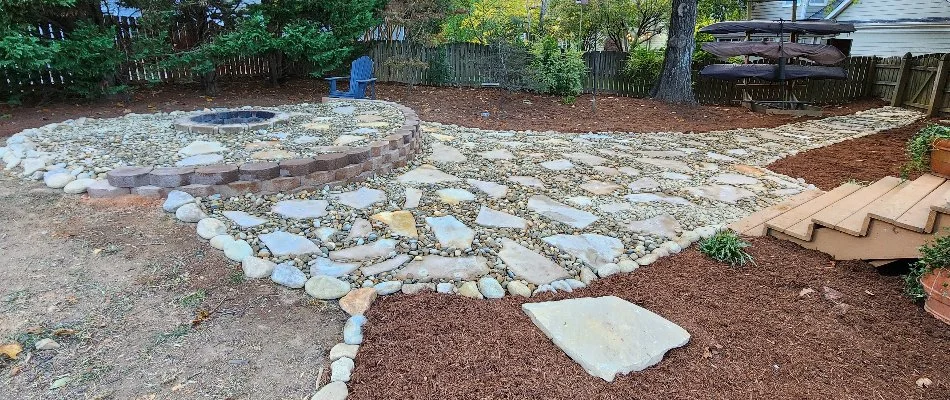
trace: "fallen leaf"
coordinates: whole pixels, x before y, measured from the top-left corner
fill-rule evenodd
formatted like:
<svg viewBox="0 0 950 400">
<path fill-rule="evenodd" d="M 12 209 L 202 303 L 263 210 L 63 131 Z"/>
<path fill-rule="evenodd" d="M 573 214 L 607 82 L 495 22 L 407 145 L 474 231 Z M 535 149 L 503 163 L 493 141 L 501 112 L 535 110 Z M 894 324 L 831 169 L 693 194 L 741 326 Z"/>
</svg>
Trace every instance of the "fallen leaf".
<svg viewBox="0 0 950 400">
<path fill-rule="evenodd" d="M 12 367 L 9 373 L 10 378 L 20 374 L 22 372 L 23 366 L 21 365 L 17 365 L 13 367 Z"/>
<path fill-rule="evenodd" d="M 926 388 L 932 385 L 934 383 L 929 378 L 923 377 L 921 378 L 920 378 L 916 381 L 916 385 L 921 388 Z"/>
<path fill-rule="evenodd" d="M 42 334 L 44 330 L 42 326 L 33 326 L 26 329 L 26 332 L 30 334 L 37 335 Z"/>
<path fill-rule="evenodd" d="M 58 336 L 70 336 L 74 335 L 78 332 L 75 329 L 61 328 L 54 331 L 53 330 L 53 335 Z"/>
<path fill-rule="evenodd" d="M 0 345 L 0 354 L 5 355 L 11 359 L 17 359 L 18 355 L 23 351 L 22 346 L 18 343 L 10 343 L 6 344 Z"/>
<path fill-rule="evenodd" d="M 71 304 L 75 304 L 78 302 L 78 298 L 76 296 L 72 295 L 68 295 L 66 298 L 66 301 Z"/>
<path fill-rule="evenodd" d="M 196 327 L 209 318 L 210 314 L 208 311 L 201 309 L 203 310 L 198 310 L 195 317 L 192 322 L 192 327 Z"/>
<path fill-rule="evenodd" d="M 104 250 L 100 248 L 99 248 L 95 248 L 92 253 L 95 255 L 101 254 L 100 253 Z"/>
</svg>

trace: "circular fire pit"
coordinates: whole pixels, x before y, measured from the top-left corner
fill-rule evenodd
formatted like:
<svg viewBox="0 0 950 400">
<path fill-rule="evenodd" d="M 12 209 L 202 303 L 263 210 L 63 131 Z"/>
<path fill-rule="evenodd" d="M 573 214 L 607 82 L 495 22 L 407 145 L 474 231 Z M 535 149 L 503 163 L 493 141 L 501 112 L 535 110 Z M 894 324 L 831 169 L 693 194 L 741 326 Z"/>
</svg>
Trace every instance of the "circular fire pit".
<svg viewBox="0 0 950 400">
<path fill-rule="evenodd" d="M 174 123 L 176 130 L 195 133 L 233 133 L 251 130 L 264 129 L 287 123 L 290 118 L 289 114 L 280 112 L 261 110 L 227 110 L 205 113 L 189 117 L 178 118 Z"/>
</svg>

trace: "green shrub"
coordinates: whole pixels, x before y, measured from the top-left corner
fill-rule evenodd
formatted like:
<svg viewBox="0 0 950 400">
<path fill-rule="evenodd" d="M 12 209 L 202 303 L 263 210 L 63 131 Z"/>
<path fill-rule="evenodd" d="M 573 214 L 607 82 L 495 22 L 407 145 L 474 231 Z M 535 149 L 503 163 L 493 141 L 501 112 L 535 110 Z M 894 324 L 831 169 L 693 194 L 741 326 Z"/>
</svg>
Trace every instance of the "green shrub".
<svg viewBox="0 0 950 400">
<path fill-rule="evenodd" d="M 621 73 L 623 77 L 630 81 L 650 86 L 656 81 L 660 74 L 664 58 L 664 49 L 650 49 L 643 46 L 638 46 L 632 50 L 622 68 Z"/>
<path fill-rule="evenodd" d="M 714 236 L 713 236 L 702 241 L 699 248 L 702 253 L 711 258 L 717 261 L 729 264 L 734 267 L 742 267 L 748 263 L 755 264 L 752 256 L 745 252 L 745 248 L 750 246 L 748 242 L 743 241 L 737 234 L 728 230 L 717 232 Z"/>
<path fill-rule="evenodd" d="M 930 155 L 933 143 L 939 139 L 950 139 L 950 127 L 937 125 L 930 125 L 921 130 L 913 137 L 909 141 L 906 149 L 909 160 L 901 169 L 901 174 L 905 177 L 912 173 L 925 171 L 929 169 Z"/>
<path fill-rule="evenodd" d="M 927 296 L 920 282 L 920 277 L 929 273 L 935 269 L 950 267 L 950 236 L 940 236 L 920 248 L 920 252 L 922 256 L 912 267 L 908 274 L 903 276 L 905 294 L 914 299 L 925 299 Z"/>
<path fill-rule="evenodd" d="M 564 50 L 560 48 L 556 40 L 551 37 L 545 37 L 533 45 L 532 50 L 533 58 L 531 68 L 538 86 L 538 92 L 563 96 L 576 96 L 580 94 L 583 88 L 582 81 L 587 72 L 587 68 L 580 51 L 574 50 Z"/>
<path fill-rule="evenodd" d="M 447 62 L 447 53 L 445 47 L 439 46 L 430 53 L 427 60 L 428 66 L 427 75 L 429 83 L 439 85 L 451 83 L 453 72 L 451 66 Z"/>
<path fill-rule="evenodd" d="M 85 22 L 80 22 L 74 31 L 70 33 L 66 40 L 60 42 L 58 51 L 51 64 L 52 68 L 71 80 L 66 86 L 67 92 L 79 95 L 85 98 L 95 98 L 120 92 L 125 90 L 125 86 L 118 86 L 114 85 L 119 66 L 125 58 L 124 54 L 117 48 L 115 43 L 116 33 L 115 27 L 104 28 Z"/>
</svg>

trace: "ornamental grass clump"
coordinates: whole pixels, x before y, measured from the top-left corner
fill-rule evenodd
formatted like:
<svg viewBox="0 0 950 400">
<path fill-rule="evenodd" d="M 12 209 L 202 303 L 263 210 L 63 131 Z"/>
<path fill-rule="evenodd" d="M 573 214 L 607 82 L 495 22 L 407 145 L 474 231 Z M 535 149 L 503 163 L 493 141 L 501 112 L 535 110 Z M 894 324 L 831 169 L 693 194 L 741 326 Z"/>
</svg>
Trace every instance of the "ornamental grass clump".
<svg viewBox="0 0 950 400">
<path fill-rule="evenodd" d="M 755 265 L 754 258 L 743 249 L 751 245 L 744 241 L 734 232 L 728 230 L 718 232 L 713 236 L 702 241 L 699 248 L 702 253 L 715 260 L 723 263 L 727 263 L 734 267 L 741 267 L 747 264 Z"/>
<path fill-rule="evenodd" d="M 950 139 L 950 127 L 938 125 L 930 125 L 920 130 L 914 137 L 909 140 L 906 150 L 909 160 L 901 169 L 901 173 L 905 178 L 913 173 L 927 171 L 929 168 L 930 154 L 934 144 L 937 140 L 944 139 Z"/>
</svg>

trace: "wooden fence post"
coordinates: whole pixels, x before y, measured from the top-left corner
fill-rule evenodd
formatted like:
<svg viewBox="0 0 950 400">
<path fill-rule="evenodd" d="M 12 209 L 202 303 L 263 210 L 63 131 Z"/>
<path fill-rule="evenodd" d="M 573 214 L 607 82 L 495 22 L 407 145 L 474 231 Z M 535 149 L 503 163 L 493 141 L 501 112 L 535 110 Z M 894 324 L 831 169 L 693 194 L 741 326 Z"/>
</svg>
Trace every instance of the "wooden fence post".
<svg viewBox="0 0 950 400">
<path fill-rule="evenodd" d="M 934 81 L 934 85 L 932 91 L 930 104 L 927 110 L 927 116 L 933 116 L 937 114 L 941 108 L 943 100 L 943 97 L 948 80 L 948 74 L 950 74 L 950 53 L 945 53 L 942 56 L 938 64 Z"/>
<path fill-rule="evenodd" d="M 900 106 L 903 102 L 904 95 L 906 91 L 908 82 L 911 74 L 912 54 L 909 52 L 902 57 L 898 75 L 897 82 L 890 105 L 893 106 Z"/>
<path fill-rule="evenodd" d="M 869 97 L 873 96 L 877 81 L 879 80 L 877 76 L 877 65 L 878 59 L 875 55 L 870 57 L 870 62 L 866 76 L 866 84 L 863 95 L 865 97 Z"/>
</svg>

